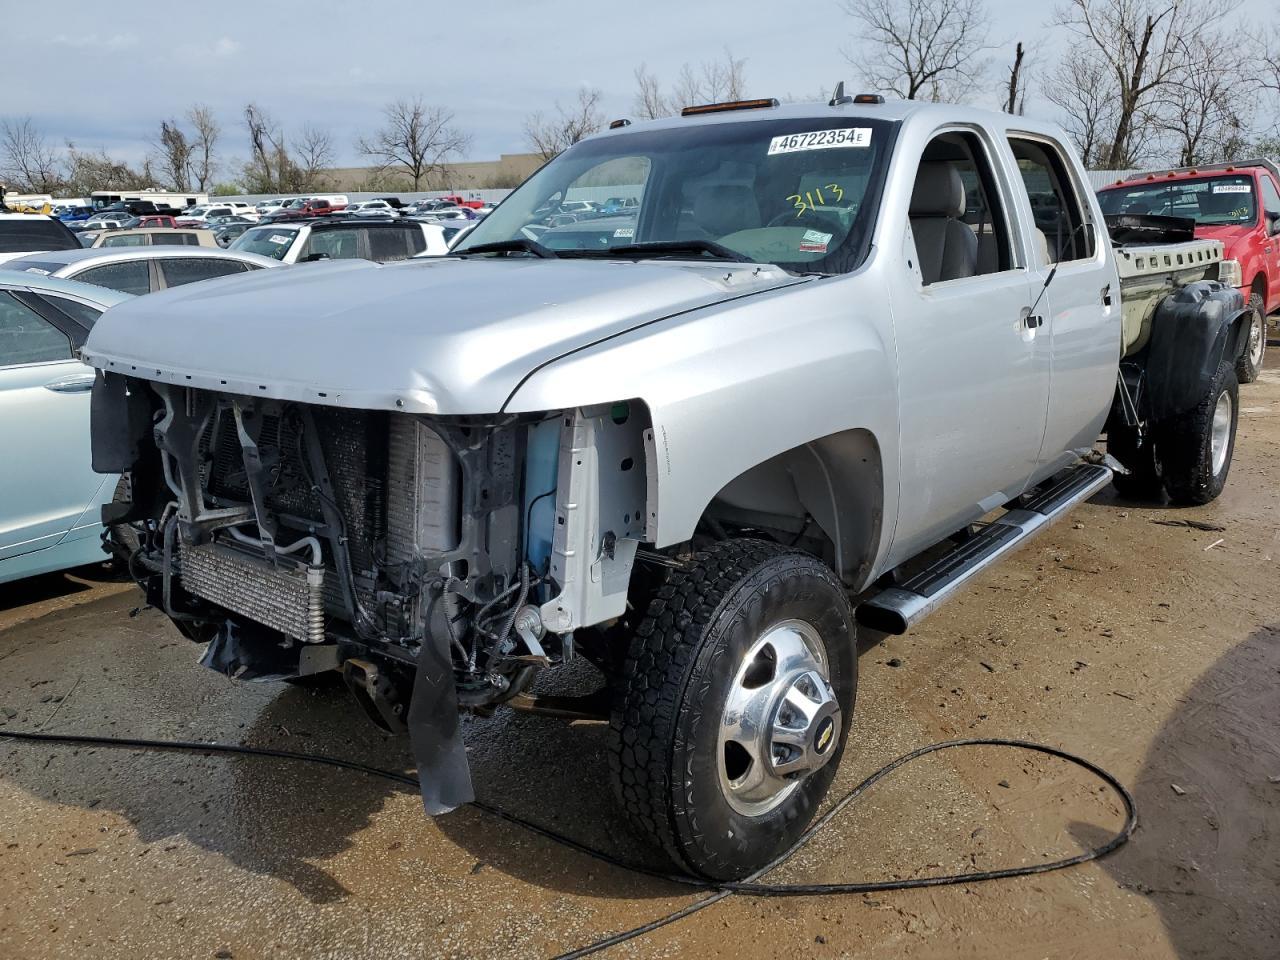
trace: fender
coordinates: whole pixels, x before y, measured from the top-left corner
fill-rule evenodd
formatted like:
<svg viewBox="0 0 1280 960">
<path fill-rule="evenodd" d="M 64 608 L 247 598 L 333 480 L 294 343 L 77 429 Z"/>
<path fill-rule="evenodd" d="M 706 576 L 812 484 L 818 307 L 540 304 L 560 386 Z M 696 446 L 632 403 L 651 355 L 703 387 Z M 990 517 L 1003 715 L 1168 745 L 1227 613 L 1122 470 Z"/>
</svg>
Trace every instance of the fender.
<svg viewBox="0 0 1280 960">
<path fill-rule="evenodd" d="M 1187 285 L 1165 299 L 1157 308 L 1152 327 L 1151 340 L 1145 350 L 1144 405 L 1146 414 L 1157 422 L 1192 409 L 1204 395 L 1224 357 L 1235 357 L 1242 347 L 1246 329 L 1243 321 L 1247 313 L 1243 297 L 1238 290 L 1215 281 L 1199 281 Z"/>
</svg>

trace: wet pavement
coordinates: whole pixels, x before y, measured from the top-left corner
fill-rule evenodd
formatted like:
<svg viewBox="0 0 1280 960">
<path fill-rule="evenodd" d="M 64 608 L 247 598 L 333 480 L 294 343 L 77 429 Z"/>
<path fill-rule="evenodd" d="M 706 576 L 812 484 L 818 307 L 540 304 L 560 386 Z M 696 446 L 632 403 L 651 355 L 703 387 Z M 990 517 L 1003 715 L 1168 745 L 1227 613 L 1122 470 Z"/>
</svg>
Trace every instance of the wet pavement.
<svg viewBox="0 0 1280 960">
<path fill-rule="evenodd" d="M 1036 878 L 848 898 L 732 899 L 603 955 L 622 957 L 1280 957 L 1280 370 L 1243 389 L 1236 459 L 1224 497 L 1202 509 L 1126 503 L 1105 492 L 977 582 L 908 636 L 863 644 L 857 716 L 833 797 L 897 755 L 932 741 L 975 736 L 1026 738 L 1080 753 L 1114 772 L 1137 794 L 1141 826 L 1131 843 L 1107 860 Z M 689 891 L 614 869 L 472 809 L 428 821 L 415 792 L 353 772 L 257 758 L 21 745 L 2 738 L 7 729 L 234 742 L 339 756 L 402 772 L 412 769 L 406 743 L 377 733 L 342 690 L 237 683 L 195 665 L 197 651 L 129 586 L 93 569 L 0 585 L 0 958 L 548 957 L 690 903 Z M 949 873 L 1058 859 L 1096 844 L 1121 824 L 1119 802 L 1095 781 L 1060 762 L 991 747 L 922 759 L 874 789 L 771 880 L 837 881 Z M 465 724 L 478 795 L 492 804 L 633 860 L 647 852 L 621 821 L 609 785 L 603 726 L 499 712 Z M 1193 518 L 1225 527 L 1215 532 L 1160 523 Z M 556 682 L 590 686 L 587 667 Z"/>
</svg>

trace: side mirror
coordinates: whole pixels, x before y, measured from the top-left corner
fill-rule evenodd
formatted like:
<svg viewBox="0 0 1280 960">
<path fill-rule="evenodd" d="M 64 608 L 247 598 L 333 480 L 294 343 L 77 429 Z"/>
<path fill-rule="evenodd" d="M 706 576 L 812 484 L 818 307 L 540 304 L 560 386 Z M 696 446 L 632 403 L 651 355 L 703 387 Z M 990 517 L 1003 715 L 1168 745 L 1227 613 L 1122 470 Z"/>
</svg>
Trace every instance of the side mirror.
<svg viewBox="0 0 1280 960">
<path fill-rule="evenodd" d="M 1269 236 L 1273 236 L 1280 232 L 1280 212 L 1268 212 L 1265 214 L 1266 224 L 1266 231 Z"/>
<path fill-rule="evenodd" d="M 321 253 L 319 252 L 310 254 L 302 258 L 299 262 L 305 263 L 310 262 L 315 262 L 332 259 L 328 253 Z"/>
</svg>

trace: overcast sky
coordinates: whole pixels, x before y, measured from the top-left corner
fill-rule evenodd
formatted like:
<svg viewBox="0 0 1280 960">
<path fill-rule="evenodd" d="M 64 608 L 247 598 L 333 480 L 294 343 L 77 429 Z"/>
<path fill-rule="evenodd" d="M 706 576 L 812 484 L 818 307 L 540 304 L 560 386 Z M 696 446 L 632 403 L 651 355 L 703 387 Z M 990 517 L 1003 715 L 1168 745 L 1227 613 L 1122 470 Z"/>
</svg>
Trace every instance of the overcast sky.
<svg viewBox="0 0 1280 960">
<path fill-rule="evenodd" d="M 90 149 L 104 147 L 136 162 L 146 151 L 161 118 L 181 115 L 194 101 L 209 104 L 224 124 L 223 156 L 247 154 L 240 110 L 252 99 L 292 131 L 308 123 L 331 130 L 339 164 L 362 164 L 353 140 L 377 127 L 383 103 L 420 93 L 430 103 L 450 106 L 473 139 L 470 160 L 524 151 L 523 120 L 531 112 L 571 98 L 582 84 L 602 89 L 607 118 L 630 114 L 634 91 L 633 69 L 643 61 L 661 80 L 673 79 L 681 64 L 716 57 L 726 46 L 745 61 L 749 93 L 754 96 L 796 96 L 829 90 L 842 77 L 857 89 L 856 72 L 841 52 L 856 45 L 852 21 L 834 0 L 789 3 L 778 0 L 642 0 L 625 4 L 578 0 L 494 0 L 481 4 L 420 0 L 378 0 L 360 4 L 330 0 L 180 3 L 142 0 L 37 4 L 29 0 L 5 0 L 0 6 L 6 37 L 0 56 L 0 116 L 31 116 L 48 136 Z M 1046 29 L 1054 5 L 1048 0 L 987 0 L 994 18 L 990 41 L 1001 43 L 983 105 L 997 105 L 999 77 L 1017 39 L 1032 49 L 1033 88 L 1028 113 L 1048 113 L 1037 84 L 1065 47 L 1061 32 Z M 1278 22 L 1276 0 L 1243 0 L 1241 14 L 1254 23 Z M 43 26 L 40 10 L 52 13 Z"/>
</svg>

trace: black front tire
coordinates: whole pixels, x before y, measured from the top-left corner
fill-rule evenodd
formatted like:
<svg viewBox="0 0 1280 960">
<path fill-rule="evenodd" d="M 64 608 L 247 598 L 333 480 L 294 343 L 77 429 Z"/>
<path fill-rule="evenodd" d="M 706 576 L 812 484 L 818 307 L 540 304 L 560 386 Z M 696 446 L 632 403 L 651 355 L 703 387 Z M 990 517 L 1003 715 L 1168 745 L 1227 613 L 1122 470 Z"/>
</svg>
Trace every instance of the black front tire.
<svg viewBox="0 0 1280 960">
<path fill-rule="evenodd" d="M 1255 382 L 1262 369 L 1267 341 L 1267 323 L 1263 297 L 1255 292 L 1250 297 L 1248 307 L 1250 314 L 1250 327 L 1235 367 L 1236 376 L 1239 384 L 1247 384 Z"/>
<path fill-rule="evenodd" d="M 619 799 L 630 820 L 685 870 L 714 879 L 739 879 L 762 867 L 790 847 L 808 825 L 834 777 L 853 713 L 857 671 L 854 618 L 842 583 L 830 569 L 812 556 L 765 541 L 741 540 L 715 543 L 658 589 L 634 635 L 615 687 L 611 724 L 611 766 Z M 798 781 L 775 807 L 753 817 L 732 806 L 722 782 L 723 751 L 718 742 L 728 691 L 754 641 L 775 625 L 798 620 L 812 627 L 822 640 L 830 685 L 843 717 L 829 760 Z"/>
<path fill-rule="evenodd" d="M 1225 359 L 1219 366 L 1209 389 L 1195 407 L 1161 426 L 1158 446 L 1164 485 L 1171 500 L 1178 505 L 1201 505 L 1211 502 L 1221 494 L 1230 470 L 1238 421 L 1239 389 L 1233 364 Z M 1219 442 L 1225 444 L 1224 455 L 1216 464 L 1214 453 L 1215 415 L 1221 416 L 1224 403 L 1229 405 L 1226 410 L 1227 423 L 1224 436 L 1219 423 Z"/>
</svg>

